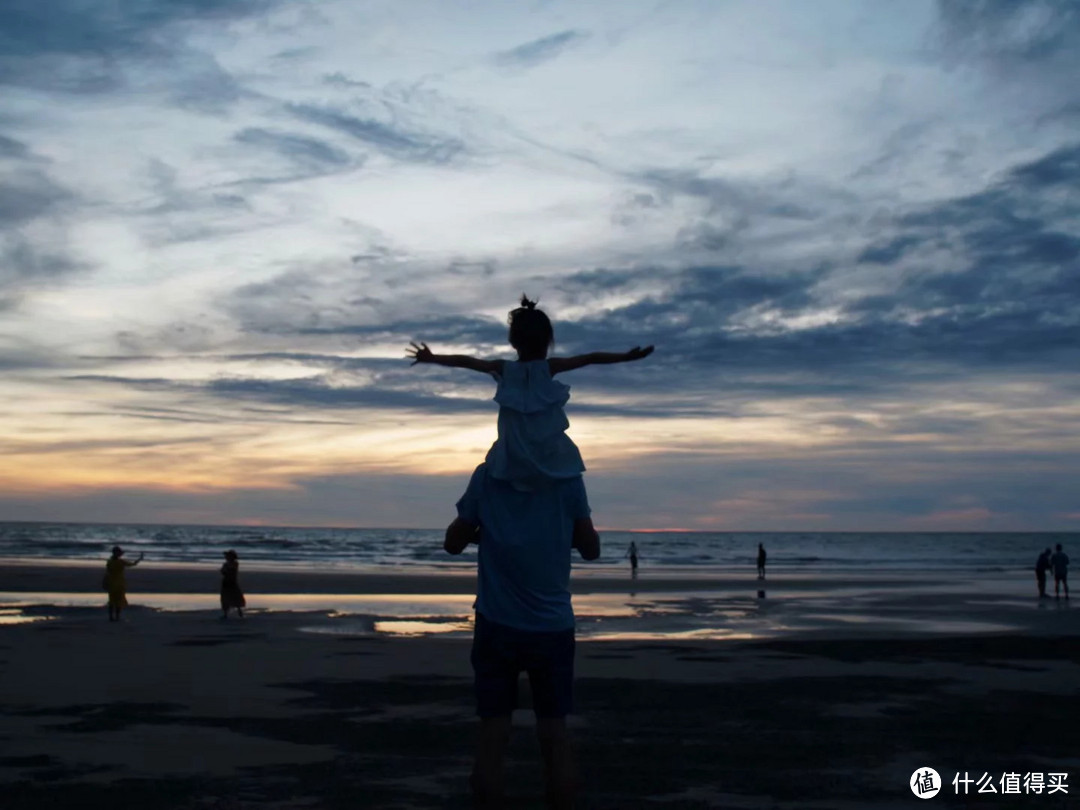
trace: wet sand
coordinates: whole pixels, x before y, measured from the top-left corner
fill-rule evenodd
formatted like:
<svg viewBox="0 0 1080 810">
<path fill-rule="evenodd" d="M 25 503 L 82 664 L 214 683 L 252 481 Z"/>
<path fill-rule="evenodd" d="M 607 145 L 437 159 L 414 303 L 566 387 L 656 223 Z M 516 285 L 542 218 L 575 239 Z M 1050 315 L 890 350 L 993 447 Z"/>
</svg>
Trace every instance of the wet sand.
<svg viewBox="0 0 1080 810">
<path fill-rule="evenodd" d="M 582 622 L 574 728 L 580 752 L 583 808 L 848 808 L 920 806 L 907 785 L 915 768 L 932 766 L 950 783 L 955 773 L 1066 772 L 1077 785 L 1067 795 L 953 796 L 951 783 L 932 801 L 950 806 L 1064 807 L 1080 790 L 1080 731 L 1060 711 L 1076 701 L 1080 681 L 1079 614 L 1052 601 L 1039 605 L 1022 582 L 1010 593 L 990 578 L 969 587 L 869 576 L 856 584 L 848 577 L 790 584 L 770 579 L 768 599 L 756 600 L 757 582 L 743 580 L 711 590 L 692 577 L 653 592 L 614 576 L 591 595 L 575 580 Z M 132 606 L 118 625 L 106 622 L 100 594 L 82 591 L 88 606 L 41 602 L 12 583 L 27 582 L 27 570 L 0 572 L 0 590 L 27 603 L 6 613 L 16 623 L 0 626 L 0 806 L 7 808 L 437 808 L 466 807 L 473 724 L 467 616 L 472 575 L 428 573 L 422 581 L 351 579 L 348 592 L 324 582 L 326 599 L 369 598 L 361 610 L 283 610 L 304 594 L 249 590 L 249 602 L 266 602 L 242 621 L 219 621 L 212 594 L 185 591 L 197 570 L 161 583 L 162 592 L 204 601 L 197 609 L 167 610 L 144 606 L 150 565 L 130 572 Z M 518 711 L 509 762 L 513 807 L 541 807 L 540 769 L 529 711 Z M 44 566 L 78 576 L 89 568 Z M 447 634 L 430 630 L 438 624 L 458 626 Z"/>
</svg>

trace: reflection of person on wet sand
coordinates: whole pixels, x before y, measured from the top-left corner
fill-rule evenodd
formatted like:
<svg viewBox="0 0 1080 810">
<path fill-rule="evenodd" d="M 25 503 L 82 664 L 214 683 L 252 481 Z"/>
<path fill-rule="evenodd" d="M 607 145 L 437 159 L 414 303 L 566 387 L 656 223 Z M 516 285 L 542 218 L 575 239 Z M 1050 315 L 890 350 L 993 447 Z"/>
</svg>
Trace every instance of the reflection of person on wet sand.
<svg viewBox="0 0 1080 810">
<path fill-rule="evenodd" d="M 220 597 L 222 610 L 222 620 L 227 619 L 229 608 L 235 608 L 239 617 L 243 619 L 243 609 L 247 603 L 238 582 L 238 554 L 233 550 L 224 552 L 226 561 L 221 568 L 222 580 Z"/>
<path fill-rule="evenodd" d="M 632 570 L 632 577 L 636 579 L 637 573 L 639 556 L 636 544 L 633 540 L 623 558 L 629 557 Z"/>
<path fill-rule="evenodd" d="M 144 558 L 142 553 L 136 561 L 128 561 L 121 559 L 124 553 L 121 547 L 113 546 L 111 558 L 107 561 L 104 582 L 105 589 L 108 593 L 108 609 L 109 621 L 119 621 L 122 609 L 127 606 L 125 572 L 126 567 L 135 567 Z"/>
<path fill-rule="evenodd" d="M 767 555 L 762 543 L 759 543 L 759 547 L 757 555 L 757 565 L 758 579 L 761 580 L 765 579 L 765 571 Z"/>
</svg>

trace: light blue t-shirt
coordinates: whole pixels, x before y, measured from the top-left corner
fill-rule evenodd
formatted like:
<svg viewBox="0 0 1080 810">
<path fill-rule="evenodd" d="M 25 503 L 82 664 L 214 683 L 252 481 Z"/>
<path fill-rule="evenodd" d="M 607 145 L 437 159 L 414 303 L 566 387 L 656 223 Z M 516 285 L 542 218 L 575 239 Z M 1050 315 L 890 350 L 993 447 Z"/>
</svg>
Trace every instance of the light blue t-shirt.
<svg viewBox="0 0 1080 810">
<path fill-rule="evenodd" d="M 574 521 L 591 515 L 582 477 L 554 480 L 549 487 L 529 492 L 519 491 L 509 482 L 492 477 L 483 463 L 474 471 L 466 491 L 457 504 L 459 518 L 481 527 L 478 558 L 478 580 L 476 610 L 492 622 L 527 631 L 558 631 L 575 627 L 569 585 Z"/>
</svg>

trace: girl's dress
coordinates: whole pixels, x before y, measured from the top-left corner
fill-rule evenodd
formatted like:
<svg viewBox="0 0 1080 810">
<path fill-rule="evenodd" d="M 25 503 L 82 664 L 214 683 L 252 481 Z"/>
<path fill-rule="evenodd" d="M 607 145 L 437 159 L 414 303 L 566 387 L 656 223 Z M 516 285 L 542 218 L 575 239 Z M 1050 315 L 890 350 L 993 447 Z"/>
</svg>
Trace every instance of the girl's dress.
<svg viewBox="0 0 1080 810">
<path fill-rule="evenodd" d="M 238 563 L 234 561 L 226 561 L 221 568 L 222 580 L 220 597 L 223 610 L 231 608 L 243 608 L 247 603 L 238 582 Z"/>
<path fill-rule="evenodd" d="M 489 451 L 485 460 L 489 473 L 495 478 L 508 481 L 518 490 L 531 491 L 550 485 L 554 480 L 579 477 L 585 469 L 580 452 L 565 431 L 570 425 L 563 409 L 569 398 L 569 386 L 553 380 L 547 359 L 523 362 L 504 361 L 501 374 L 496 373 L 497 387 L 494 399 L 500 406 L 498 418 L 498 438 Z"/>
</svg>

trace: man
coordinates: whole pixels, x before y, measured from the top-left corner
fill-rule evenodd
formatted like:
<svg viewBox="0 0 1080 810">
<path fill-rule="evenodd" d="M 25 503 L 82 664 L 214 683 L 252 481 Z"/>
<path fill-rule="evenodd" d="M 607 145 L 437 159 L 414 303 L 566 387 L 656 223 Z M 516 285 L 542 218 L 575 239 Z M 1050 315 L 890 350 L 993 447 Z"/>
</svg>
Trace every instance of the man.
<svg viewBox="0 0 1080 810">
<path fill-rule="evenodd" d="M 574 650 L 574 617 L 569 586 L 571 548 L 576 548 L 583 559 L 594 560 L 600 556 L 600 540 L 593 526 L 581 477 L 557 480 L 547 487 L 527 492 L 489 476 L 483 463 L 474 472 L 464 495 L 457 504 L 458 516 L 448 527 L 443 547 L 451 554 L 460 554 L 471 541 L 479 544 L 475 627 L 471 659 L 474 670 L 480 733 L 471 783 L 476 805 L 483 808 L 501 807 L 504 795 L 503 760 L 517 698 L 517 682 L 522 669 L 529 674 L 539 742 L 544 760 L 548 807 L 571 808 L 574 800 L 574 770 L 566 717 L 571 712 Z"/>
<path fill-rule="evenodd" d="M 1053 570 L 1055 582 L 1055 598 L 1060 600 L 1060 589 L 1064 585 L 1065 599 L 1069 600 L 1069 590 L 1067 580 L 1067 572 L 1069 561 L 1069 557 L 1063 552 L 1061 543 L 1055 545 L 1056 551 L 1049 561 Z"/>
<path fill-rule="evenodd" d="M 1036 563 L 1035 570 L 1039 595 L 1040 598 L 1047 598 L 1046 585 L 1047 572 L 1050 567 L 1051 550 L 1047 547 L 1039 556 Z"/>
<path fill-rule="evenodd" d="M 759 542 L 759 546 L 757 554 L 757 565 L 758 579 L 761 580 L 765 579 L 766 573 L 766 564 L 767 554 L 762 543 Z"/>
</svg>

